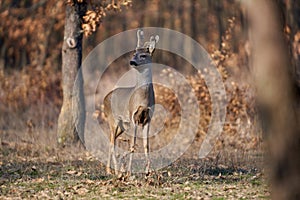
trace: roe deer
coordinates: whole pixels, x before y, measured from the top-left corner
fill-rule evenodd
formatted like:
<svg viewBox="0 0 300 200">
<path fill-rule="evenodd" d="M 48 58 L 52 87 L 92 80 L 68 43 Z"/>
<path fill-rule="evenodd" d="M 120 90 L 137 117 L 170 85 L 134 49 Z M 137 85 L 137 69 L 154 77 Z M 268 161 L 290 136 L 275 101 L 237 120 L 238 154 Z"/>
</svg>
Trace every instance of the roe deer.
<svg viewBox="0 0 300 200">
<path fill-rule="evenodd" d="M 133 153 L 135 150 L 136 138 L 138 129 L 142 129 L 144 150 L 146 159 L 146 167 L 145 171 L 148 175 L 150 166 L 149 151 L 149 129 L 152 113 L 153 115 L 155 101 L 154 96 L 154 92 L 152 82 L 152 71 L 151 66 L 153 53 L 155 49 L 155 46 L 159 39 L 158 35 L 150 37 L 150 41 L 143 43 L 143 30 L 137 30 L 137 46 L 134 54 L 129 63 L 133 68 L 137 70 L 137 79 L 134 87 L 129 87 L 117 88 L 107 94 L 104 100 L 104 113 L 106 116 L 109 124 L 110 132 L 110 140 L 109 155 L 107 163 L 107 173 L 111 173 L 111 157 L 112 157 L 116 175 L 118 172 L 118 167 L 115 152 L 116 139 L 125 131 L 128 131 L 133 126 L 133 136 L 129 152 L 130 155 L 128 165 L 128 173 L 131 174 L 131 166 Z"/>
</svg>

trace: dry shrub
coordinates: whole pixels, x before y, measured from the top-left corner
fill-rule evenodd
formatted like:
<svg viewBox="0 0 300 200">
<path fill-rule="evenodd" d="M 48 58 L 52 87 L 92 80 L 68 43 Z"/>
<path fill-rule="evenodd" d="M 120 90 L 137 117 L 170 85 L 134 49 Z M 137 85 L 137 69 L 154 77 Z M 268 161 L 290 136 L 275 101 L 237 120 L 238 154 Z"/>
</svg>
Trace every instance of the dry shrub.
<svg viewBox="0 0 300 200">
<path fill-rule="evenodd" d="M 52 127 L 55 125 L 62 99 L 61 82 L 61 72 L 57 71 L 51 67 L 50 63 L 43 68 L 35 67 L 27 67 L 20 71 L 14 71 L 11 73 L 5 73 L 1 70 L 0 77 L 0 100 L 2 103 L 0 106 L 1 114 L 0 112 L 1 117 L 0 126 L 4 129 L 24 129 L 24 127 L 40 127 L 42 126 L 47 129 Z"/>
<path fill-rule="evenodd" d="M 232 33 L 235 23 L 235 18 L 228 19 L 229 25 L 222 39 L 221 49 L 215 49 L 211 55 L 214 62 L 223 80 L 226 92 L 227 100 L 227 110 L 225 122 L 222 133 L 216 142 L 215 151 L 220 151 L 225 150 L 244 152 L 259 148 L 261 143 L 261 137 L 260 130 L 257 123 L 255 107 L 254 88 L 252 87 L 244 81 L 240 81 L 232 74 L 227 69 L 229 68 L 228 64 L 236 66 L 240 66 L 240 61 L 236 59 L 237 55 L 233 53 L 231 45 Z M 194 75 L 186 77 L 193 90 L 193 91 L 197 98 L 201 115 L 198 128 L 199 128 L 196 137 L 196 143 L 201 144 L 207 133 L 209 125 L 211 119 L 212 105 L 211 99 L 208 88 L 203 77 L 208 72 L 204 69 L 203 71 L 199 71 Z M 177 128 L 180 118 L 181 108 L 175 96 L 172 91 L 162 87 L 155 87 L 156 101 L 161 104 L 171 113 L 171 117 L 166 124 L 166 129 L 172 129 Z M 177 77 L 172 70 L 167 70 L 163 72 L 162 76 L 171 77 Z M 180 92 L 188 94 L 185 88 L 180 86 Z M 172 87 L 178 87 L 176 84 Z M 170 80 L 170 82 L 176 82 L 171 80 Z"/>
<path fill-rule="evenodd" d="M 250 86 L 246 84 L 237 83 L 233 81 L 225 84 L 227 99 L 228 102 L 227 107 L 227 114 L 223 132 L 219 139 L 218 145 L 223 147 L 226 146 L 234 146 L 243 149 L 250 149 L 256 147 L 258 138 L 254 135 L 255 125 L 255 111 L 253 107 L 254 99 L 254 93 Z M 190 84 L 193 89 L 198 101 L 201 115 L 199 124 L 199 128 L 196 139 L 201 142 L 205 136 L 210 122 L 212 104 L 209 92 L 204 80 L 201 75 L 201 72 L 193 76 L 187 77 Z M 173 128 L 177 128 L 181 115 L 181 108 L 175 95 L 172 90 L 159 86 L 155 86 L 156 102 L 162 105 L 171 113 L 169 120 L 166 123 L 166 129 Z M 164 75 L 170 76 L 171 71 L 167 71 Z M 183 93 L 189 93 L 183 89 L 178 89 Z"/>
<path fill-rule="evenodd" d="M 3 9 L 0 13 L 1 20 L 0 23 L 0 41 L 3 42 L 1 49 L 0 68 L 15 68 L 22 69 L 28 65 L 41 67 L 45 65 L 47 57 L 52 59 L 52 64 L 57 64 L 57 60 L 61 55 L 60 49 L 63 41 L 63 31 L 65 14 L 64 9 L 65 5 L 63 1 L 56 2 L 52 1 L 47 1 L 33 0 L 31 1 L 5 2 L 3 5 Z"/>
</svg>

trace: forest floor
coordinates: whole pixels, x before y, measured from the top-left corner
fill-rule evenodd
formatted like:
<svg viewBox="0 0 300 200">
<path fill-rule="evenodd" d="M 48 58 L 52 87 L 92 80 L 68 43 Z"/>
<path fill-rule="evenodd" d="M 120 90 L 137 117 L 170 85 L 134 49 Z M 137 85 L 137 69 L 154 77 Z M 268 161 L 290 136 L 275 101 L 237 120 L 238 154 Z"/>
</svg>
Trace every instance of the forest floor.
<svg viewBox="0 0 300 200">
<path fill-rule="evenodd" d="M 270 197 L 268 185 L 262 170 L 257 168 L 249 167 L 235 167 L 219 164 L 213 161 L 182 158 L 162 169 L 152 173 L 147 178 L 142 174 L 137 174 L 126 180 L 121 180 L 105 173 L 105 167 L 95 158 L 87 152 L 69 148 L 62 149 L 45 147 L 24 142 L 9 142 L 2 139 L 0 147 L 1 151 L 0 156 L 0 199 L 122 199 L 216 199 L 269 199 Z"/>
</svg>

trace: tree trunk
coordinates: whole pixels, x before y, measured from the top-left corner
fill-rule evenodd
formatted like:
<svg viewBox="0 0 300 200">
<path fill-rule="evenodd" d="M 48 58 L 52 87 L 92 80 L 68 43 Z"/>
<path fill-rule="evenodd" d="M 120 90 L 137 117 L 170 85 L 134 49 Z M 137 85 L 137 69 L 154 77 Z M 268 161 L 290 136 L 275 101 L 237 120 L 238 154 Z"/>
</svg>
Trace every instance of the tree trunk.
<svg viewBox="0 0 300 200">
<path fill-rule="evenodd" d="M 288 48 L 283 35 L 283 24 L 278 6 L 274 1 L 267 0 L 253 1 L 244 0 L 243 2 L 246 7 L 250 23 L 250 38 L 252 46 L 252 57 L 255 82 L 257 88 L 258 102 L 267 121 L 266 138 L 268 150 L 267 163 L 266 168 L 270 176 L 272 199 L 279 199 L 284 200 L 300 198 L 300 150 L 299 113 L 297 109 L 297 99 L 293 80 L 291 74 L 292 68 L 288 52 Z"/>
<path fill-rule="evenodd" d="M 81 140 L 84 145 L 84 139 L 83 135 L 85 120 L 85 106 L 83 90 L 83 86 L 82 73 L 80 69 L 82 60 L 82 41 L 83 35 L 81 31 L 81 17 L 85 14 L 87 7 L 85 3 L 77 3 L 77 2 L 72 5 L 66 5 L 66 16 L 64 36 L 64 40 L 62 50 L 62 76 L 63 98 L 63 103 L 60 114 L 58 120 L 58 128 L 57 132 L 58 136 L 58 141 L 59 145 L 63 146 L 68 143 L 73 142 L 77 143 Z"/>
</svg>

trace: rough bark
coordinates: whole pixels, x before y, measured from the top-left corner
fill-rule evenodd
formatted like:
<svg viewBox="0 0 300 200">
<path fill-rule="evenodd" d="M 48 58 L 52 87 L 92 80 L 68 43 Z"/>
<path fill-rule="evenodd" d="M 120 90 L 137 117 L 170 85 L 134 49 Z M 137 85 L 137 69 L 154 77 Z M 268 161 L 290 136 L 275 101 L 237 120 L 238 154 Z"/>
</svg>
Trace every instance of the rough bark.
<svg viewBox="0 0 300 200">
<path fill-rule="evenodd" d="M 74 5 L 66 5 L 66 16 L 64 36 L 64 40 L 62 50 L 62 73 L 63 103 L 59 117 L 58 122 L 58 128 L 57 132 L 58 136 L 58 143 L 63 146 L 68 143 L 73 142 L 79 142 L 79 138 L 84 145 L 84 139 L 83 135 L 85 120 L 85 107 L 83 91 L 83 86 L 82 73 L 80 69 L 82 60 L 82 39 L 83 35 L 81 31 L 81 19 L 85 12 L 87 7 L 85 3 L 74 3 Z"/>
<path fill-rule="evenodd" d="M 252 60 L 255 82 L 257 89 L 258 100 L 259 105 L 262 109 L 263 115 L 268 124 L 265 131 L 268 150 L 266 168 L 270 176 L 272 199 L 300 199 L 300 148 L 299 113 L 297 109 L 297 99 L 293 80 L 291 74 L 292 68 L 288 53 L 288 48 L 283 35 L 283 24 L 279 7 L 274 1 L 267 0 L 253 1 L 244 0 L 243 3 L 246 7 L 250 24 L 250 39 L 252 46 Z"/>
</svg>

